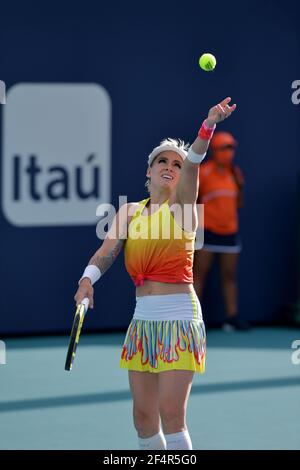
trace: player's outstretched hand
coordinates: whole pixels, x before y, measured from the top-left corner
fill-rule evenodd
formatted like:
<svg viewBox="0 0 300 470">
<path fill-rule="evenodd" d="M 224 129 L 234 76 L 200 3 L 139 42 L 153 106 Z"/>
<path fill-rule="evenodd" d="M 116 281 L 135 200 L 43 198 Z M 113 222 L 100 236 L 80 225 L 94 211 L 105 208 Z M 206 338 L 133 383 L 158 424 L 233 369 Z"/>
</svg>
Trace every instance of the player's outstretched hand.
<svg viewBox="0 0 300 470">
<path fill-rule="evenodd" d="M 213 125 L 218 123 L 229 117 L 234 111 L 236 108 L 236 104 L 229 106 L 231 99 L 230 97 L 227 97 L 220 103 L 210 109 L 207 117 L 206 122 L 209 127 L 213 127 Z"/>
</svg>

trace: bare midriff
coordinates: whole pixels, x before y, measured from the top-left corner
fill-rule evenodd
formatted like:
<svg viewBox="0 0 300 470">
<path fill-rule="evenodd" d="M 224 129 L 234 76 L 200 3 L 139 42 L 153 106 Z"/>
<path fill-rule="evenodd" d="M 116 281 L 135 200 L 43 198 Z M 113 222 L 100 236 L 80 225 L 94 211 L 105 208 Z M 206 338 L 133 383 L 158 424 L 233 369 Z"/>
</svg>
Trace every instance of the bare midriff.
<svg viewBox="0 0 300 470">
<path fill-rule="evenodd" d="M 194 291 L 193 283 L 165 283 L 153 281 L 145 280 L 143 285 L 136 287 L 136 297 L 144 296 L 149 295 L 163 295 L 181 293 L 189 293 Z"/>
</svg>

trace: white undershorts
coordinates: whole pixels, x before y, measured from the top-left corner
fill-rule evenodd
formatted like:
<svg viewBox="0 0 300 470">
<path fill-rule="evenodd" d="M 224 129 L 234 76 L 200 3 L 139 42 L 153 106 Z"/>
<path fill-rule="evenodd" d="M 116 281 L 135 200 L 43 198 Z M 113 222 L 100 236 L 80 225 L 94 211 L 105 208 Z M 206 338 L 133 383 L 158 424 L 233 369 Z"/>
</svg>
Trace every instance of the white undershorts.
<svg viewBox="0 0 300 470">
<path fill-rule="evenodd" d="M 136 297 L 136 305 L 133 318 L 135 319 L 155 321 L 182 320 L 203 321 L 201 305 L 195 292 L 191 292 L 189 293 L 183 293 L 160 295 L 151 295 Z"/>
</svg>

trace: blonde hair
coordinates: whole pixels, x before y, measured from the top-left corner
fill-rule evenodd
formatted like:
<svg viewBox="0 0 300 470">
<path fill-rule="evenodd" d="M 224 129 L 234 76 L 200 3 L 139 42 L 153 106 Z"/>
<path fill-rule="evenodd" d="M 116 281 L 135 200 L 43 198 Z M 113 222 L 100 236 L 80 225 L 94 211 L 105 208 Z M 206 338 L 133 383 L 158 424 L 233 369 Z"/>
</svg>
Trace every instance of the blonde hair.
<svg viewBox="0 0 300 470">
<path fill-rule="evenodd" d="M 168 145 L 174 147 L 174 150 L 179 149 L 187 152 L 190 145 L 189 143 L 185 143 L 184 140 L 177 138 L 172 138 L 168 137 L 168 138 L 162 140 L 159 145 Z M 146 188 L 148 193 L 150 194 L 150 188 L 151 178 L 149 177 L 146 182 L 145 185 Z M 157 157 L 155 157 L 150 166 L 151 168 L 153 164 Z"/>
</svg>

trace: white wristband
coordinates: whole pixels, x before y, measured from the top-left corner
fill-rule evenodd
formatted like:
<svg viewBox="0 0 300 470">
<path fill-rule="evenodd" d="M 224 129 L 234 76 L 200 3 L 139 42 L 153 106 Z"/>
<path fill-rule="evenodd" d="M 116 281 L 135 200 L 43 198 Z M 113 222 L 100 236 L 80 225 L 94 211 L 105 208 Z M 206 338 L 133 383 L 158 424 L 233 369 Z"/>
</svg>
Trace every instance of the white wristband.
<svg viewBox="0 0 300 470">
<path fill-rule="evenodd" d="M 101 276 L 101 272 L 99 268 L 97 266 L 93 265 L 88 265 L 85 269 L 83 274 L 78 283 L 79 285 L 81 281 L 81 280 L 86 277 L 90 279 L 92 285 L 97 281 L 99 280 Z"/>
<path fill-rule="evenodd" d="M 203 154 L 198 154 L 192 150 L 192 147 L 190 147 L 188 151 L 187 158 L 193 163 L 200 164 L 205 157 L 206 156 L 206 152 Z"/>
</svg>

